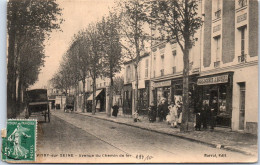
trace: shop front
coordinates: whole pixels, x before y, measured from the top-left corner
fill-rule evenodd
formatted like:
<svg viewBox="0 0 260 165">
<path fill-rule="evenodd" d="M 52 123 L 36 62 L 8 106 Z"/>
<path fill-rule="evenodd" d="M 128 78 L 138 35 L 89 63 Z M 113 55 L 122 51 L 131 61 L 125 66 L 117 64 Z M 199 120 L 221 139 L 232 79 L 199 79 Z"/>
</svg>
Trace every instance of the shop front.
<svg viewBox="0 0 260 165">
<path fill-rule="evenodd" d="M 168 104 L 169 103 L 171 102 L 171 80 L 166 80 L 168 81 L 154 82 L 152 84 L 153 102 L 151 103 L 156 106 L 160 103 L 160 101 L 163 99 L 161 98 L 165 98 Z"/>
<path fill-rule="evenodd" d="M 229 73 L 225 73 L 201 77 L 197 80 L 198 90 L 202 92 L 199 93 L 200 100 L 200 104 L 203 105 L 208 105 L 210 110 L 216 110 L 217 117 L 216 118 L 216 126 L 225 127 L 231 127 L 232 107 L 232 91 L 233 73 L 231 72 L 227 72 Z"/>
<path fill-rule="evenodd" d="M 106 107 L 106 97 L 105 93 L 106 93 L 105 89 L 100 89 L 96 90 L 96 108 L 97 112 L 105 112 L 106 109 L 105 105 Z M 86 104 L 87 110 L 88 112 L 92 112 L 90 111 L 92 108 L 92 103 L 93 97 L 93 93 L 91 93 L 91 95 L 87 98 L 86 102 L 87 106 Z"/>
<path fill-rule="evenodd" d="M 125 86 L 124 84 L 123 91 L 123 114 L 131 115 L 132 113 L 132 84 L 126 84 Z"/>
<path fill-rule="evenodd" d="M 195 115 L 194 114 L 198 112 L 200 108 L 199 104 L 198 103 L 198 92 L 196 83 L 197 79 L 197 76 L 190 76 L 189 79 L 189 92 L 188 90 L 189 98 L 189 121 L 192 122 L 194 121 L 195 117 Z M 171 94 L 172 92 L 171 99 L 173 103 L 177 104 L 177 102 L 183 102 L 182 98 L 183 96 L 183 79 L 181 78 L 177 79 L 173 79 L 171 83 Z"/>
<path fill-rule="evenodd" d="M 148 114 L 149 98 L 149 80 L 145 81 L 144 79 L 143 81 L 139 81 L 139 85 L 138 94 L 139 95 L 138 100 L 138 110 L 140 115 L 146 115 Z"/>
<path fill-rule="evenodd" d="M 182 101 L 183 91 L 183 79 L 181 78 L 177 79 L 172 80 L 171 85 L 172 97 L 172 101 L 176 103 L 178 101 Z M 196 82 L 197 78 L 196 76 L 190 76 L 189 79 L 189 95 L 191 99 L 190 98 L 190 102 L 193 102 L 191 103 L 198 101 L 196 100 L 197 98 L 197 92 L 196 88 L 197 88 Z"/>
</svg>

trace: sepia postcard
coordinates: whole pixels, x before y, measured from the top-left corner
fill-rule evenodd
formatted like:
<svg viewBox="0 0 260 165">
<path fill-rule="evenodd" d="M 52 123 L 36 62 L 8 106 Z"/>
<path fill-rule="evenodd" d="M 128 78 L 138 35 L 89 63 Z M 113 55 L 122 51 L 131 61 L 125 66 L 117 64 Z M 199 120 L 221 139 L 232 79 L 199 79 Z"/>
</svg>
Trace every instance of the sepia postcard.
<svg viewBox="0 0 260 165">
<path fill-rule="evenodd" d="M 6 32 L 7 36 L 6 59 L 7 119 L 6 128 L 1 128 L 1 160 L 10 163 L 253 163 L 258 162 L 258 57 L 259 5 L 258 0 L 88 0 L 8 0 L 7 5 L 7 23 Z"/>
</svg>

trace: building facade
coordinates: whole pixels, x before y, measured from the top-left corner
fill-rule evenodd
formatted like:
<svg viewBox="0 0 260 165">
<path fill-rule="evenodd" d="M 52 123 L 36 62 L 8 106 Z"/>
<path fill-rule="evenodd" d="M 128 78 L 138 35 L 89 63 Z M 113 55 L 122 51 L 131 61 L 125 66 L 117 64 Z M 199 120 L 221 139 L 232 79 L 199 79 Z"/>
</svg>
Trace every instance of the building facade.
<svg viewBox="0 0 260 165">
<path fill-rule="evenodd" d="M 150 78 L 150 67 L 151 69 L 150 62 L 150 56 L 147 52 L 140 57 L 140 61 L 138 64 L 137 70 L 138 76 L 138 93 L 139 97 L 138 102 L 138 109 L 140 114 L 147 114 L 147 109 L 149 105 L 149 98 Z M 135 105 L 135 84 L 135 74 L 134 61 L 130 60 L 130 61 L 124 63 L 124 68 L 125 72 L 124 77 L 123 101 L 123 113 L 125 114 L 129 114 L 129 115 L 133 114 Z"/>
<path fill-rule="evenodd" d="M 110 85 L 110 81 L 108 78 L 101 76 L 96 79 L 96 108 L 97 112 L 106 112 L 106 102 L 107 96 L 106 98 L 107 93 L 106 91 L 108 86 Z M 93 97 L 93 81 L 91 77 L 87 77 L 85 81 L 85 104 L 86 102 L 85 108 L 87 112 L 91 112 L 92 103 Z M 78 84 L 77 104 L 78 109 L 82 109 L 84 103 L 83 90 L 83 85 L 82 81 L 79 81 Z"/>
<path fill-rule="evenodd" d="M 217 125 L 222 126 L 229 127 L 233 130 L 241 130 L 252 133 L 256 133 L 258 119 L 256 114 L 258 114 L 258 85 L 258 56 L 257 52 L 258 38 L 258 2 L 253 0 L 238 0 L 234 1 L 214 0 L 204 0 L 204 11 L 203 40 L 203 57 L 201 60 L 201 70 L 197 85 L 200 87 L 199 90 L 203 91 L 201 97 L 203 102 L 207 102 L 210 106 L 214 106 L 212 100 L 217 99 L 218 104 Z"/>
<path fill-rule="evenodd" d="M 202 26 L 195 35 L 195 45 L 191 48 L 189 58 L 190 63 L 189 67 L 190 71 L 189 82 L 189 93 L 191 97 L 190 108 L 196 111 L 200 111 L 201 107 L 206 104 L 211 108 L 217 108 L 217 113 L 216 126 L 229 128 L 233 130 L 253 133 L 257 133 L 258 113 L 258 15 L 258 2 L 255 0 L 201 0 L 198 5 L 198 14 L 203 20 Z M 149 84 L 148 101 L 150 105 L 157 105 L 163 96 L 168 102 L 175 102 L 182 99 L 182 91 L 183 54 L 179 46 L 176 41 L 172 40 L 171 42 L 162 42 L 152 43 L 150 56 L 146 56 L 149 60 L 147 81 L 143 87 L 146 88 L 146 83 Z M 124 106 L 126 113 L 132 112 L 134 107 L 134 69 L 132 61 L 125 62 L 124 99 Z M 146 70 L 146 63 L 141 63 L 139 67 L 144 73 Z M 146 80 L 141 74 L 140 79 Z"/>
</svg>

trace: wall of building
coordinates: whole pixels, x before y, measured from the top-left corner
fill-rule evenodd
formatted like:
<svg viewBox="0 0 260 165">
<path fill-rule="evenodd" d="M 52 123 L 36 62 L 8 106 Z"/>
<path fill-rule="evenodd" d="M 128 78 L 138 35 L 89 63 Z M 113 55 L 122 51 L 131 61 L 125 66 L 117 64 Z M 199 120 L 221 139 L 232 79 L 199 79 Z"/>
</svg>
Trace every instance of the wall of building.
<svg viewBox="0 0 260 165">
<path fill-rule="evenodd" d="M 141 57 L 140 62 L 139 62 L 137 70 L 138 74 L 138 79 L 141 80 L 146 80 L 150 79 L 150 70 L 151 66 L 150 61 L 150 56 L 143 56 L 145 57 Z M 133 83 L 131 82 L 135 81 L 135 70 L 133 62 L 129 62 L 124 65 L 124 84 Z M 146 73 L 146 67 L 147 69 L 147 76 Z M 147 62 L 147 66 L 146 64 Z"/>
<path fill-rule="evenodd" d="M 133 83 L 131 82 L 135 79 L 134 75 L 135 75 L 134 71 L 134 67 L 133 63 L 127 63 L 129 64 L 125 64 L 124 67 L 124 84 Z"/>
<path fill-rule="evenodd" d="M 255 133 L 257 127 L 258 117 L 258 85 L 258 36 L 258 2 L 255 0 L 246 0 L 246 5 L 242 7 L 238 5 L 238 0 L 203 0 L 201 5 L 203 6 L 198 15 L 202 15 L 204 22 L 201 30 L 200 28 L 195 35 L 196 40 L 195 45 L 190 51 L 190 61 L 192 64 L 192 69 L 199 68 L 199 76 L 209 76 L 229 72 L 233 72 L 232 95 L 230 99 L 232 98 L 232 113 L 231 126 L 232 130 L 239 130 L 239 124 L 240 88 L 239 84 L 244 82 L 246 85 L 245 108 L 245 119 L 244 124 L 245 132 Z M 151 84 L 155 82 L 161 82 L 179 78 L 181 78 L 181 74 L 183 70 L 183 54 L 178 44 L 173 42 L 165 43 L 167 42 L 154 42 L 151 48 L 151 54 L 149 58 L 149 73 Z M 134 74 L 134 68 L 132 63 L 130 63 L 125 65 L 125 71 L 124 80 L 125 84 L 130 84 L 135 79 Z M 244 52 L 247 56 L 245 61 L 239 61 L 241 54 L 241 28 L 246 26 Z M 142 80 L 146 79 L 144 75 L 145 73 L 145 59 L 140 62 L 139 74 L 140 73 L 139 79 Z M 219 57 L 216 56 L 216 42 L 215 38 L 220 36 L 219 49 Z M 153 99 L 152 90 L 150 87 L 150 104 Z M 133 91 L 132 104 L 134 109 L 134 93 Z M 127 73 L 127 67 L 130 66 L 130 73 Z M 130 80 L 127 80 L 127 75 L 131 74 Z M 174 74 L 173 67 L 177 67 Z M 219 60 L 219 65 L 215 65 Z M 164 70 L 162 75 L 160 70 Z"/>
<path fill-rule="evenodd" d="M 223 11 L 222 20 L 223 18 L 222 25 L 222 58 L 223 64 L 231 62 L 234 60 L 235 52 L 234 54 L 235 44 L 235 5 L 235 1 L 224 1 L 225 5 L 223 5 Z"/>
<path fill-rule="evenodd" d="M 170 43 L 163 43 L 159 44 L 152 48 L 152 67 L 151 78 L 160 77 L 162 76 L 161 72 L 162 68 L 164 71 L 164 75 L 168 75 L 173 74 L 173 67 L 176 67 L 176 73 L 179 72 L 181 72 L 183 68 L 183 63 L 182 52 L 180 48 L 176 42 L 172 44 Z M 176 55 L 173 55 L 173 51 L 176 51 Z"/>
<path fill-rule="evenodd" d="M 210 0 L 206 0 L 204 4 L 205 4 L 205 11 L 204 28 L 203 55 L 203 59 L 201 67 L 201 71 L 207 71 L 232 66 L 241 63 L 239 60 L 239 56 L 241 56 L 241 32 L 240 28 L 246 25 L 245 34 L 245 46 L 246 62 L 257 60 L 257 49 L 258 37 L 255 35 L 252 35 L 252 32 L 256 34 L 258 28 L 257 23 L 257 16 L 248 17 L 254 12 L 255 13 L 257 7 L 251 7 L 254 8 L 249 10 L 248 4 L 244 7 L 239 7 L 238 1 L 224 1 L 220 0 L 221 3 L 224 3 L 223 7 L 220 9 L 221 13 L 219 20 L 214 16 L 216 11 L 213 6 L 215 2 L 210 2 Z M 216 42 L 215 38 L 220 35 L 220 53 L 221 55 L 219 59 L 220 63 L 218 67 L 214 67 L 214 62 L 217 62 L 216 53 Z M 251 4 L 251 1 L 247 1 L 247 3 Z M 249 25 L 252 23 L 253 27 Z M 211 31 L 208 29 L 211 28 Z M 254 43 L 251 42 L 254 41 Z"/>
<path fill-rule="evenodd" d="M 209 67 L 211 63 L 211 36 L 212 18 L 212 0 L 205 0 L 204 2 L 205 6 L 204 9 L 205 13 L 204 20 L 204 33 L 203 56 L 203 68 Z"/>
<path fill-rule="evenodd" d="M 138 78 L 141 80 L 148 80 L 150 77 L 150 56 L 148 56 L 141 58 L 141 59 L 138 65 Z M 147 74 L 145 73 L 147 72 Z M 147 68 L 147 71 L 146 70 Z"/>
<path fill-rule="evenodd" d="M 249 0 L 248 4 L 249 4 L 249 37 L 250 38 L 249 43 L 250 48 L 249 49 L 249 53 L 250 57 L 253 57 L 258 56 L 258 28 L 255 28 L 259 26 L 258 25 L 259 20 L 258 15 L 259 15 L 258 10 L 259 1 L 255 0 Z"/>
<path fill-rule="evenodd" d="M 251 65 L 253 66 L 248 66 L 243 68 L 239 68 L 235 70 L 233 80 L 233 89 L 232 120 L 232 130 L 239 130 L 239 126 L 240 94 L 240 90 L 239 83 L 245 82 L 246 97 L 245 98 L 245 120 L 244 124 L 245 132 L 253 133 L 257 133 L 258 112 L 258 67 L 257 63 L 255 63 Z"/>
</svg>

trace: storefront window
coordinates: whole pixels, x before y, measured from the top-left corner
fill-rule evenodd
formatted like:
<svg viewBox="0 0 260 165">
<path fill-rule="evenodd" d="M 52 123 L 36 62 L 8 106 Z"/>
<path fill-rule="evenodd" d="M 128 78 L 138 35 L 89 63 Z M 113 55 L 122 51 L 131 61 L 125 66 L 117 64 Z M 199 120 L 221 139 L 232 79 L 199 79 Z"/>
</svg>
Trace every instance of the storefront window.
<svg viewBox="0 0 260 165">
<path fill-rule="evenodd" d="M 171 101 L 171 96 L 170 87 L 159 87 L 161 88 L 157 88 L 157 106 L 159 104 L 162 98 L 165 98 L 169 104 Z"/>
<path fill-rule="evenodd" d="M 224 115 L 228 114 L 226 106 L 227 101 L 226 103 L 226 94 L 227 92 L 226 87 L 225 85 L 221 85 L 219 88 L 219 115 Z"/>
<path fill-rule="evenodd" d="M 201 105 L 208 105 L 209 107 L 210 112 L 216 115 L 216 125 L 219 126 L 229 127 L 231 126 L 232 104 L 232 74 L 222 74 L 224 75 L 219 75 L 207 77 L 202 78 L 198 79 L 197 83 L 199 86 L 198 94 L 200 95 L 200 90 L 202 93 L 202 100 L 200 99 L 199 107 Z"/>
<path fill-rule="evenodd" d="M 157 88 L 157 104 L 158 106 L 163 96 L 163 88 Z"/>
<path fill-rule="evenodd" d="M 179 95 L 182 96 L 182 85 L 175 85 L 175 95 Z"/>
<path fill-rule="evenodd" d="M 205 86 L 203 92 L 203 105 L 209 105 L 210 95 L 210 91 L 209 86 Z"/>
<path fill-rule="evenodd" d="M 148 96 L 147 89 L 140 89 L 138 93 L 139 95 L 139 101 L 138 99 L 139 105 L 139 109 L 147 109 L 148 107 Z"/>
</svg>

